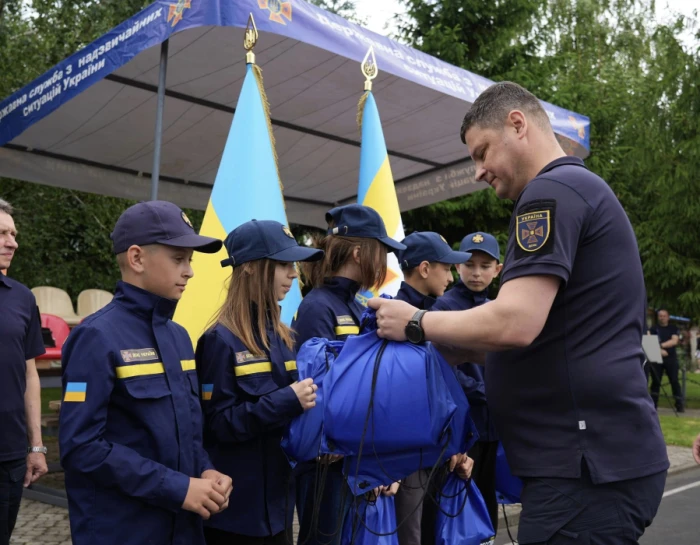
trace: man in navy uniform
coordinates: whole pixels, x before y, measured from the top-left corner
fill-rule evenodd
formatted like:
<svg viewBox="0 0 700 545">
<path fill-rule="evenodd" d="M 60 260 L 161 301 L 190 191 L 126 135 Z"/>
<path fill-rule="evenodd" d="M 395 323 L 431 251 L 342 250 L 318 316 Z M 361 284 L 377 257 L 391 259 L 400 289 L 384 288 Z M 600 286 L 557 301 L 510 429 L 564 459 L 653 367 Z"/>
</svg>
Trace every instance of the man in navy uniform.
<svg viewBox="0 0 700 545">
<path fill-rule="evenodd" d="M 657 313 L 657 325 L 651 329 L 650 333 L 658 336 L 662 352 L 662 364 L 654 363 L 651 364 L 651 396 L 655 406 L 658 406 L 659 394 L 662 378 L 665 371 L 671 385 L 677 412 L 684 412 L 683 402 L 681 392 L 678 376 L 679 369 L 676 351 L 676 347 L 679 343 L 679 331 L 677 327 L 670 323 L 670 318 L 668 310 L 664 309 L 660 309 Z"/>
<path fill-rule="evenodd" d="M 377 311 L 379 335 L 393 340 L 430 341 L 458 348 L 488 352 L 486 364 L 486 390 L 495 423 L 513 473 L 524 481 L 518 540 L 522 545 L 543 544 L 553 545 L 574 544 L 618 545 L 636 543 L 654 517 L 662 497 L 669 463 L 657 416 L 645 385 L 641 344 L 645 298 L 644 280 L 634 232 L 624 210 L 608 185 L 585 167 L 581 159 L 566 156 L 555 137 L 547 114 L 535 96 L 514 83 L 500 82 L 481 93 L 465 117 L 460 134 L 477 166 L 477 180 L 486 181 L 500 197 L 515 200 L 500 290 L 496 300 L 468 311 L 423 313 L 404 302 L 373 299 L 368 303 Z"/>
<path fill-rule="evenodd" d="M 202 445 L 202 420 L 192 342 L 185 329 L 171 320 L 175 307 L 193 273 L 190 263 L 193 251 L 216 253 L 222 241 L 197 235 L 186 215 L 176 205 L 161 200 L 135 204 L 121 215 L 111 236 L 121 273 L 113 301 L 73 330 L 63 350 L 63 396 L 59 433 L 61 460 L 65 473 L 73 545 L 112 544 L 204 545 L 202 521 L 226 508 L 232 480 L 214 469 Z"/>
<path fill-rule="evenodd" d="M 41 325 L 34 295 L 28 288 L 0 272 L 0 306 L 2 313 L 0 326 L 0 545 L 8 545 L 15 524 L 22 495 L 22 487 L 33 483 L 48 470 L 45 458 L 46 448 L 42 445 L 40 383 L 34 359 L 45 352 L 41 334 Z M 12 217 L 13 209 L 9 203 L 0 199 L 0 270 L 7 270 L 18 247 L 16 239 L 17 231 Z"/>
</svg>

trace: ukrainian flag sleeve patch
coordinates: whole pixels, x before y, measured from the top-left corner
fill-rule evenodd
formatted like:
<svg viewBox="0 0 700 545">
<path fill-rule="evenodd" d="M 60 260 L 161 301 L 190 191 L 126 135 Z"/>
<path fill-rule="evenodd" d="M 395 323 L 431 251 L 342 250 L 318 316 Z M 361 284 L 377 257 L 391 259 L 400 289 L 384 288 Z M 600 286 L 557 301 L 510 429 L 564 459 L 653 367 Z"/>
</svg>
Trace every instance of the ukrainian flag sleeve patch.
<svg viewBox="0 0 700 545">
<path fill-rule="evenodd" d="M 68 382 L 66 385 L 65 393 L 63 401 L 66 402 L 85 402 L 86 396 L 87 382 Z"/>
<path fill-rule="evenodd" d="M 211 400 L 213 392 L 213 384 L 202 384 L 201 388 L 202 392 L 202 399 L 207 401 Z"/>
</svg>

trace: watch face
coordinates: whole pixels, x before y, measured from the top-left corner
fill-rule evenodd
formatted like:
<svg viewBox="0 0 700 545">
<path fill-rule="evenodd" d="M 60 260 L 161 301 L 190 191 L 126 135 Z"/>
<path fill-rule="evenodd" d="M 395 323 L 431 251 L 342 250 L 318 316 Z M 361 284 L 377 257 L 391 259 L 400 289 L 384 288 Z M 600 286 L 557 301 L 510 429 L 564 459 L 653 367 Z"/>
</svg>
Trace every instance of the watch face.
<svg viewBox="0 0 700 545">
<path fill-rule="evenodd" d="M 405 332 L 407 339 L 412 343 L 416 344 L 422 342 L 423 338 L 423 333 L 422 329 L 418 324 L 414 323 L 409 323 L 406 327 Z"/>
</svg>

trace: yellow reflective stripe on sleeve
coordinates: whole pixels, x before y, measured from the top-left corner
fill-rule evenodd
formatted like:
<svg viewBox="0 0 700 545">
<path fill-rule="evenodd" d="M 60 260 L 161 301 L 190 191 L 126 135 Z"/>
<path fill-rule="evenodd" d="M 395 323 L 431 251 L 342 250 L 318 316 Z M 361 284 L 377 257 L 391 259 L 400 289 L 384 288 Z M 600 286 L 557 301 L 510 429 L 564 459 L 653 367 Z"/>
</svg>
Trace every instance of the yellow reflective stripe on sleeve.
<svg viewBox="0 0 700 545">
<path fill-rule="evenodd" d="M 155 362 L 153 363 L 141 364 L 125 366 L 120 366 L 116 367 L 116 376 L 120 379 L 129 378 L 139 376 L 145 376 L 159 374 L 164 374 L 164 365 L 160 362 Z"/>
<path fill-rule="evenodd" d="M 268 372 L 272 371 L 271 363 L 268 361 L 263 362 L 255 363 L 245 365 L 235 366 L 235 374 L 237 377 Z"/>
<path fill-rule="evenodd" d="M 335 326 L 335 335 L 350 335 L 359 334 L 359 327 L 355 325 L 351 326 Z"/>
<path fill-rule="evenodd" d="M 181 364 L 183 372 L 184 371 L 189 371 L 196 370 L 196 367 L 195 360 L 181 360 Z"/>
<path fill-rule="evenodd" d="M 293 371 L 297 370 L 297 364 L 296 360 L 293 360 L 289 361 L 285 361 L 285 367 L 287 371 Z"/>
</svg>

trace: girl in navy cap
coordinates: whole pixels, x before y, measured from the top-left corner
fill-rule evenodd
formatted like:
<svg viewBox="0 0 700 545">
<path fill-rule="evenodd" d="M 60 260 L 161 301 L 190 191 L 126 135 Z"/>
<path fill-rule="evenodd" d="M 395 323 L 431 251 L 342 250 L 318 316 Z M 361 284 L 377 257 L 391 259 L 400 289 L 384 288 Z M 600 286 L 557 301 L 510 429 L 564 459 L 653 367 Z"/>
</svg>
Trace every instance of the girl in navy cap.
<svg viewBox="0 0 700 545">
<path fill-rule="evenodd" d="M 363 307 L 356 299 L 357 293 L 383 284 L 387 274 L 387 252 L 406 249 L 404 245 L 387 236 L 382 218 L 374 209 L 355 204 L 332 209 L 326 215 L 328 234 L 320 242 L 319 247 L 325 251 L 324 260 L 310 264 L 305 271 L 313 288 L 302 302 L 292 326 L 295 332 L 297 349 L 310 338 L 317 337 L 332 340 L 344 340 L 350 335 L 358 334 Z M 316 460 L 298 465 L 297 494 L 297 509 L 300 521 L 300 545 L 338 545 L 343 521 L 349 507 L 349 491 L 344 482 L 341 463 L 329 466 L 325 483 L 316 482 Z M 326 458 L 323 463 L 335 462 L 338 458 Z M 323 484 L 322 498 L 315 497 Z M 314 511 L 318 511 L 318 516 L 314 518 Z M 395 493 L 396 486 L 390 491 Z"/>
<path fill-rule="evenodd" d="M 319 261 L 323 256 L 323 251 L 298 245 L 289 229 L 277 222 L 253 220 L 242 225 L 230 233 L 224 243 L 229 256 L 221 266 L 233 266 L 226 299 L 207 332 L 199 339 L 196 352 L 196 363 L 200 380 L 203 412 L 205 416 L 204 445 L 216 468 L 226 468 L 233 479 L 235 491 L 230 500 L 231 508 L 226 516 L 211 518 L 204 527 L 207 544 L 286 544 L 291 537 L 293 498 L 290 467 L 280 445 L 284 426 L 304 411 L 315 406 L 316 388 L 311 378 L 297 383 L 296 358 L 292 333 L 281 321 L 279 302 L 284 299 L 297 275 L 294 261 Z"/>
</svg>

